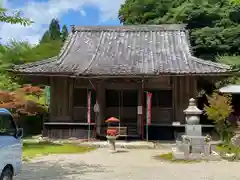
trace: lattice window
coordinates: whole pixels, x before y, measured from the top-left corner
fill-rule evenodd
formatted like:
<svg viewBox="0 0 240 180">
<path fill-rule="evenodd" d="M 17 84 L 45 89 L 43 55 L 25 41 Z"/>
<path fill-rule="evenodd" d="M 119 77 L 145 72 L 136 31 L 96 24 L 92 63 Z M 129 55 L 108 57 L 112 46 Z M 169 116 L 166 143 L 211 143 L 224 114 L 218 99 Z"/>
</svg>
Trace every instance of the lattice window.
<svg viewBox="0 0 240 180">
<path fill-rule="evenodd" d="M 172 90 L 146 90 L 152 93 L 152 107 L 164 107 L 171 108 L 172 106 Z M 146 94 L 144 97 L 144 105 L 146 108 Z"/>
<path fill-rule="evenodd" d="M 120 106 L 125 107 L 137 107 L 138 105 L 138 94 L 136 90 L 106 90 L 106 107 L 118 107 Z"/>
</svg>

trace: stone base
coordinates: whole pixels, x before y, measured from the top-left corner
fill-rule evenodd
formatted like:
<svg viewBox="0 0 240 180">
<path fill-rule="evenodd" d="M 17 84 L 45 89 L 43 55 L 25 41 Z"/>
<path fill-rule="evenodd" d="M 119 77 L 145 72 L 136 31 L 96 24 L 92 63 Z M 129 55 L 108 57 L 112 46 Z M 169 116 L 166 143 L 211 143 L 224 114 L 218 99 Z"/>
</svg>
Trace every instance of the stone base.
<svg viewBox="0 0 240 180">
<path fill-rule="evenodd" d="M 176 160 L 203 160 L 212 161 L 221 160 L 221 159 L 220 155 L 216 154 L 204 155 L 205 154 L 195 153 L 185 153 L 180 151 L 179 152 L 177 148 L 173 148 L 172 150 L 173 158 Z"/>
<path fill-rule="evenodd" d="M 109 149 L 112 151 L 115 151 L 116 149 L 116 144 L 115 146 L 116 140 L 116 138 L 108 138 Z"/>
</svg>

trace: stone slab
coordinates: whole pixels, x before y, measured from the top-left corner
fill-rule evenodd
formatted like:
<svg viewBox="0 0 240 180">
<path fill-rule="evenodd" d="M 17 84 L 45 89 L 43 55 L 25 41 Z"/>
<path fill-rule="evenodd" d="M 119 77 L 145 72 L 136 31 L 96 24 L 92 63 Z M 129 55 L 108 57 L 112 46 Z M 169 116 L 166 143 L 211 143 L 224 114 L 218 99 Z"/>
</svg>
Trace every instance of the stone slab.
<svg viewBox="0 0 240 180">
<path fill-rule="evenodd" d="M 188 144 L 178 144 L 177 147 L 178 150 L 184 153 L 189 153 L 190 147 L 190 145 Z"/>
<path fill-rule="evenodd" d="M 205 144 L 205 137 L 201 136 L 191 136 L 187 137 L 190 139 L 190 142 L 192 146 L 203 145 Z"/>
<path fill-rule="evenodd" d="M 185 125 L 185 131 L 186 135 L 191 136 L 202 136 L 202 126 L 200 125 Z"/>
<path fill-rule="evenodd" d="M 221 160 L 221 157 L 218 155 L 207 155 L 196 153 L 192 153 L 187 155 L 182 152 L 176 151 L 172 151 L 173 154 L 173 158 L 177 160 L 200 160 L 215 161 Z"/>
<path fill-rule="evenodd" d="M 204 150 L 204 146 L 192 146 L 192 153 L 199 153 L 197 154 L 203 153 L 205 149 Z"/>
</svg>

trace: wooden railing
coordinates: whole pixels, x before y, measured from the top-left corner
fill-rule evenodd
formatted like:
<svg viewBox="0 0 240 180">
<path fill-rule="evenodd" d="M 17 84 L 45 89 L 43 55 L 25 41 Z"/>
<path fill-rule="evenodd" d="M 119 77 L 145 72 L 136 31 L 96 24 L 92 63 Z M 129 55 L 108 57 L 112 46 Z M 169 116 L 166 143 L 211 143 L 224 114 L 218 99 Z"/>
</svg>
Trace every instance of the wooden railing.
<svg viewBox="0 0 240 180">
<path fill-rule="evenodd" d="M 127 127 L 118 127 L 118 135 L 121 137 L 126 137 L 128 135 L 127 131 Z"/>
<path fill-rule="evenodd" d="M 127 138 L 128 134 L 127 129 L 127 127 L 120 127 L 112 126 L 108 126 L 107 129 L 116 129 L 117 130 L 117 134 L 119 137 L 123 137 Z"/>
<path fill-rule="evenodd" d="M 66 139 L 71 138 L 86 139 L 88 138 L 89 128 L 87 123 L 74 123 L 56 122 L 47 122 L 49 123 L 44 123 L 44 130 L 43 135 L 49 138 L 54 139 Z M 93 122 L 90 126 L 90 138 L 94 138 L 95 136 L 95 128 L 94 130 L 95 125 Z"/>
</svg>

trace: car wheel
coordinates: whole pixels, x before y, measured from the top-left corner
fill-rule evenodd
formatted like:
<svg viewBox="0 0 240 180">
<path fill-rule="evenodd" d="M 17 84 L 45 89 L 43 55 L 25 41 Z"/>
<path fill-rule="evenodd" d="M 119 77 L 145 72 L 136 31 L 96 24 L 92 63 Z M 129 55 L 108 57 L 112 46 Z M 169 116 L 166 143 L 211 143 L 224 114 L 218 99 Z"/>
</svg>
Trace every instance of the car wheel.
<svg viewBox="0 0 240 180">
<path fill-rule="evenodd" d="M 2 173 L 0 179 L 1 180 L 12 180 L 13 178 L 13 173 L 11 169 L 9 168 L 5 168 Z"/>
</svg>

